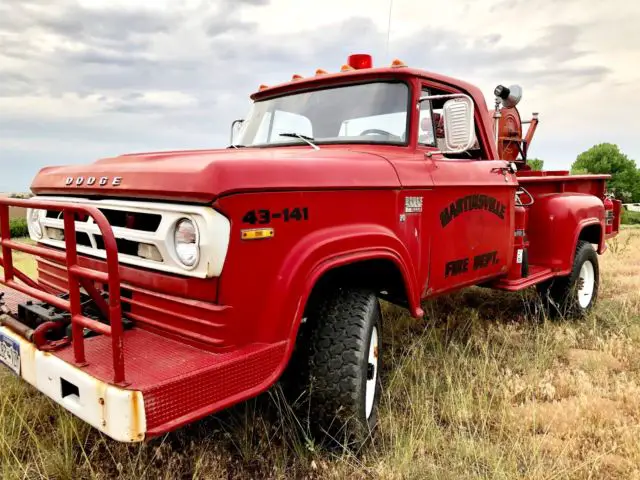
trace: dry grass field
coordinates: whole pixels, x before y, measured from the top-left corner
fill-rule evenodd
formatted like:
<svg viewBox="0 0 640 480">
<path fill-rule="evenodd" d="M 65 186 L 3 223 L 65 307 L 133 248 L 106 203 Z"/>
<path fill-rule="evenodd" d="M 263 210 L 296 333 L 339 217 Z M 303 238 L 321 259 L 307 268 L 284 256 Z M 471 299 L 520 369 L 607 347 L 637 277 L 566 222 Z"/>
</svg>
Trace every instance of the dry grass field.
<svg viewBox="0 0 640 480">
<path fill-rule="evenodd" d="M 102 478 L 326 478 L 455 479 L 640 479 L 640 229 L 626 229 L 601 259 L 602 282 L 599 305 L 586 321 L 546 320 L 531 294 L 509 294 L 474 288 L 426 303 L 427 321 L 417 323 L 395 307 L 385 306 L 385 386 L 380 427 L 370 446 L 358 454 L 326 449 L 308 437 L 305 418 L 294 418 L 278 387 L 260 397 L 177 432 L 141 445 L 124 445 L 113 442 L 75 419 L 40 394 L 5 372 L 0 379 L 0 479 L 46 478 L 65 479 Z"/>
<path fill-rule="evenodd" d="M 25 254 L 21 252 L 13 252 L 13 258 L 15 267 L 19 269 L 31 277 L 35 278 L 37 270 L 35 262 L 33 260 L 32 256 Z M 23 241 L 31 243 L 31 241 L 25 239 L 21 241 Z M 0 274 L 3 274 L 3 270 L 0 266 Z"/>
</svg>

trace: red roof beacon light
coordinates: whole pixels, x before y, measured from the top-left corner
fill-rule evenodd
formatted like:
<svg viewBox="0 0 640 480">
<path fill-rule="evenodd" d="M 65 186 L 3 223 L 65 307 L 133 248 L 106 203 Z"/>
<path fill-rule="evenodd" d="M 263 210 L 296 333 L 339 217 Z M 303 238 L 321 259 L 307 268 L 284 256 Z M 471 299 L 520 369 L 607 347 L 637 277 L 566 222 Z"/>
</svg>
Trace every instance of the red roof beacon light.
<svg viewBox="0 0 640 480">
<path fill-rule="evenodd" d="M 348 65 L 356 69 L 363 69 L 372 68 L 373 65 L 372 56 L 368 54 L 353 54 L 348 57 L 348 62 L 347 60 Z"/>
</svg>

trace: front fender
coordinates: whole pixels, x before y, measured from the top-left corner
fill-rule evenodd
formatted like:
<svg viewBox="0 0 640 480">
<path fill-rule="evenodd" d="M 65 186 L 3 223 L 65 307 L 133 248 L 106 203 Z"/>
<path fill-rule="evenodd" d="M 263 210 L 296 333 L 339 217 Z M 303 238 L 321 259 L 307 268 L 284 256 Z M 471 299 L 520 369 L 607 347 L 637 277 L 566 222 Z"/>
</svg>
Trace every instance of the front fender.
<svg viewBox="0 0 640 480">
<path fill-rule="evenodd" d="M 528 234 L 530 242 L 529 253 L 529 260 L 531 264 L 539 266 L 549 267 L 560 275 L 569 273 L 572 266 L 577 242 L 581 231 L 586 227 L 592 225 L 599 225 L 604 233 L 604 204 L 599 198 L 593 195 L 576 193 L 554 193 L 536 197 L 535 202 L 530 208 Z M 601 235 L 599 246 L 599 252 L 603 250 L 604 240 Z"/>
<path fill-rule="evenodd" d="M 295 341 L 298 326 L 308 298 L 317 280 L 330 269 L 362 260 L 377 259 L 387 259 L 393 261 L 400 271 L 404 280 L 411 312 L 415 317 L 420 317 L 424 314 L 420 306 L 420 299 L 416 272 L 411 262 L 408 250 L 392 231 L 379 225 L 367 224 L 355 224 L 327 228 L 315 231 L 304 237 L 293 247 L 282 264 L 276 279 L 272 284 L 269 297 L 271 300 L 265 314 L 266 318 L 292 319 L 289 321 L 283 321 L 278 328 L 285 328 L 289 331 L 280 331 L 262 332 L 268 337 L 278 338 L 289 337 L 291 341 Z"/>
</svg>

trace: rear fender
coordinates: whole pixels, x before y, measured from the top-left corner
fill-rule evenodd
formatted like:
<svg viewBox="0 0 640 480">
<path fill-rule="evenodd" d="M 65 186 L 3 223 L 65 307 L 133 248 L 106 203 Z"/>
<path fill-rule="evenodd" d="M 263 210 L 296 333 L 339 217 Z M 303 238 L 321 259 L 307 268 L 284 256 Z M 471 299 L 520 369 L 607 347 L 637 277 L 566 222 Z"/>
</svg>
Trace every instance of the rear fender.
<svg viewBox="0 0 640 480">
<path fill-rule="evenodd" d="M 604 237 L 604 205 L 601 199 L 593 195 L 576 193 L 555 193 L 536 197 L 535 202 L 530 208 L 528 235 L 530 241 L 529 260 L 531 264 L 549 267 L 560 275 L 569 273 L 573 263 L 576 245 L 584 228 L 594 225 L 600 226 L 598 246 L 598 252 L 603 253 L 605 248 Z"/>
</svg>

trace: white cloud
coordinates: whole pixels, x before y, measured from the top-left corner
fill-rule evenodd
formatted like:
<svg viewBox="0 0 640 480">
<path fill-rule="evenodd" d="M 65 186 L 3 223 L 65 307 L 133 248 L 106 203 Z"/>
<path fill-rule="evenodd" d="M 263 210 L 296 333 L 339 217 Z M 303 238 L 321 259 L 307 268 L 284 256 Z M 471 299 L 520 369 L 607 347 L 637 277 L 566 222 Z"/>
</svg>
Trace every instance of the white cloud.
<svg viewBox="0 0 640 480">
<path fill-rule="evenodd" d="M 432 0 L 393 0 L 390 41 L 387 47 L 389 0 L 328 0 L 318 1 L 280 0 L 154 0 L 63 0 L 53 3 L 36 0 L 3 0 L 0 6 L 0 162 L 14 166 L 0 180 L 0 192 L 15 184 L 24 188 L 37 168 L 46 164 L 90 161 L 94 158 L 134 150 L 223 146 L 227 139 L 229 122 L 245 113 L 249 95 L 259 84 L 284 82 L 294 73 L 309 74 L 319 67 L 336 71 L 351 52 L 372 52 L 378 65 L 399 57 L 416 66 L 462 78 L 481 87 L 491 104 L 491 92 L 497 83 L 519 83 L 524 87 L 523 116 L 538 110 L 542 120 L 530 154 L 546 159 L 550 167 L 567 167 L 579 152 L 600 141 L 615 141 L 632 158 L 640 159 L 640 141 L 635 134 L 635 113 L 640 106 L 636 91 L 640 45 L 640 2 L 579 0 L 497 0 L 436 2 Z"/>
</svg>

